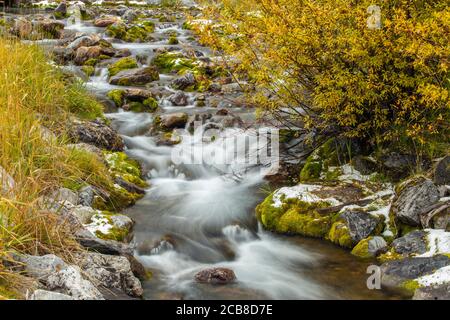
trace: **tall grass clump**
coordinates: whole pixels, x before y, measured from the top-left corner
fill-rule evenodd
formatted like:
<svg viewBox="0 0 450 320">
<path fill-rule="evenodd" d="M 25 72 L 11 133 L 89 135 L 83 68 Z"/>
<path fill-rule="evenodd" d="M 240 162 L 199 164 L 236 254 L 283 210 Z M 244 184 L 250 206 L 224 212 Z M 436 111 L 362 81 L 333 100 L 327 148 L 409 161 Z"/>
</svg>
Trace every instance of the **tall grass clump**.
<svg viewBox="0 0 450 320">
<path fill-rule="evenodd" d="M 68 228 L 57 221 L 57 215 L 42 208 L 40 200 L 43 195 L 69 182 L 86 183 L 105 188 L 114 185 L 105 165 L 92 154 L 79 150 L 67 148 L 65 134 L 67 122 L 71 117 L 94 118 L 102 115 L 102 107 L 77 84 L 67 81 L 67 77 L 49 63 L 46 56 L 39 47 L 5 39 L 0 39 L 0 163 L 2 175 L 0 199 L 0 289 L 16 284 L 14 280 L 17 276 L 8 271 L 5 265 L 12 251 L 34 254 L 54 253 L 63 257 L 70 257 L 71 252 L 79 249 Z M 12 178 L 13 184 L 8 176 Z"/>
</svg>

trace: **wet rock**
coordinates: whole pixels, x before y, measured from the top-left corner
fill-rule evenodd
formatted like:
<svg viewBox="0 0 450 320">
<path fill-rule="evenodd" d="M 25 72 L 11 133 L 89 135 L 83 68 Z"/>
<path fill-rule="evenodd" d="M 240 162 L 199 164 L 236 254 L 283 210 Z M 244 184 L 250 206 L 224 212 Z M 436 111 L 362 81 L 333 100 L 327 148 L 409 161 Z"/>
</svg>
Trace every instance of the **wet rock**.
<svg viewBox="0 0 450 320">
<path fill-rule="evenodd" d="M 88 47 L 95 46 L 99 43 L 100 39 L 101 38 L 97 35 L 87 35 L 76 38 L 70 44 L 68 44 L 67 49 L 70 49 L 76 51 L 78 48 L 83 47 Z"/>
<path fill-rule="evenodd" d="M 107 27 L 117 22 L 120 22 L 121 20 L 119 17 L 110 15 L 112 16 L 105 16 L 98 18 L 94 21 L 94 26 L 99 27 Z"/>
<path fill-rule="evenodd" d="M 227 116 L 229 113 L 230 112 L 226 109 L 221 109 L 217 111 L 216 114 L 216 115 L 221 116 Z"/>
<path fill-rule="evenodd" d="M 450 300 L 450 283 L 440 285 L 436 286 L 424 287 L 416 289 L 413 298 L 413 300 Z"/>
<path fill-rule="evenodd" d="M 131 193 L 141 194 L 142 195 L 146 193 L 145 189 L 142 188 L 132 183 L 127 181 L 120 177 L 116 177 L 115 182 L 120 186 L 126 190 Z"/>
<path fill-rule="evenodd" d="M 221 126 L 224 128 L 238 127 L 242 127 L 244 123 L 243 122 L 241 118 L 235 115 L 226 115 L 220 122 Z"/>
<path fill-rule="evenodd" d="M 135 20 L 138 16 L 136 12 L 132 9 L 128 9 L 123 13 L 122 18 L 123 20 L 129 23 Z"/>
<path fill-rule="evenodd" d="M 188 96 L 184 93 L 185 92 L 179 91 L 168 97 L 168 100 L 175 106 L 184 106 L 188 105 Z"/>
<path fill-rule="evenodd" d="M 404 236 L 396 239 L 393 241 L 392 246 L 396 253 L 409 255 L 412 254 L 422 254 L 427 251 L 426 232 L 422 230 L 419 230 L 410 232 Z"/>
<path fill-rule="evenodd" d="M 359 211 L 346 211 L 339 216 L 345 221 L 345 223 L 351 237 L 354 242 L 358 242 L 372 234 L 375 230 L 380 221 L 379 219 L 365 212 Z"/>
<path fill-rule="evenodd" d="M 110 127 L 100 120 L 86 121 L 74 120 L 70 126 L 69 131 L 69 136 L 77 142 L 82 142 L 92 144 L 97 147 L 102 149 L 106 149 L 112 151 L 123 151 L 124 145 L 122 138 Z"/>
<path fill-rule="evenodd" d="M 133 297 L 140 297 L 144 293 L 140 282 L 133 274 L 130 263 L 126 257 L 106 255 L 97 253 L 87 253 L 82 256 L 80 264 L 83 271 L 95 282 L 102 287 L 121 290 Z"/>
<path fill-rule="evenodd" d="M 392 209 L 397 219 L 406 224 L 413 226 L 420 226 L 421 223 L 420 218 L 422 214 L 426 213 L 426 209 L 439 201 L 439 191 L 438 189 L 431 180 L 419 177 L 411 179 L 403 183 L 401 186 L 397 188 L 399 190 L 397 196 L 392 205 Z"/>
<path fill-rule="evenodd" d="M 96 59 L 103 55 L 111 57 L 114 56 L 115 52 L 114 49 L 106 47 L 107 48 L 100 46 L 93 46 L 91 47 L 79 47 L 76 51 L 74 61 L 76 64 L 81 65 L 83 64 L 90 59 Z"/>
<path fill-rule="evenodd" d="M 377 256 L 382 253 L 386 252 L 388 248 L 388 245 L 384 238 L 379 236 L 372 236 L 362 240 L 353 248 L 351 252 L 352 254 L 361 258 L 372 258 Z"/>
<path fill-rule="evenodd" d="M 209 85 L 208 90 L 209 92 L 218 93 L 222 91 L 222 86 L 219 84 L 217 83 L 213 83 Z"/>
<path fill-rule="evenodd" d="M 39 289 L 34 291 L 34 292 L 28 300 L 74 300 L 74 298 L 68 295 L 56 292 L 55 292 Z"/>
<path fill-rule="evenodd" d="M 57 272 L 50 275 L 46 280 L 46 287 L 51 290 L 55 290 L 62 291 L 67 294 L 71 296 L 77 300 L 102 300 L 104 299 L 102 295 L 98 289 L 88 280 L 84 279 L 78 267 L 72 266 L 67 266 L 67 267 Z"/>
<path fill-rule="evenodd" d="M 128 57 L 132 55 L 131 51 L 127 48 L 122 48 L 124 49 L 118 49 L 115 54 L 115 57 L 120 58 L 124 57 Z"/>
<path fill-rule="evenodd" d="M 191 72 L 189 72 L 183 76 L 172 81 L 172 87 L 179 90 L 184 90 L 187 88 L 196 84 L 196 80 L 194 76 Z"/>
<path fill-rule="evenodd" d="M 209 268 L 211 269 L 206 269 L 199 272 L 195 275 L 196 282 L 222 285 L 231 283 L 235 281 L 236 277 L 234 271 L 230 269 L 224 268 Z"/>
<path fill-rule="evenodd" d="M 153 93 L 151 91 L 143 89 L 129 89 L 124 92 L 123 98 L 128 101 L 134 101 L 141 102 L 149 98 L 154 97 Z"/>
<path fill-rule="evenodd" d="M 446 156 L 438 162 L 434 171 L 434 183 L 437 185 L 443 185 L 450 184 L 450 156 Z"/>
<path fill-rule="evenodd" d="M 382 275 L 381 280 L 382 286 L 386 288 L 400 288 L 407 280 L 413 280 L 425 275 L 431 274 L 436 270 L 444 267 L 450 265 L 450 258 L 444 255 L 437 255 L 432 257 L 424 257 L 408 258 L 397 260 L 387 262 L 381 265 L 381 271 Z"/>
<path fill-rule="evenodd" d="M 65 188 L 60 188 L 51 193 L 50 197 L 60 202 L 65 203 L 67 202 L 71 204 L 76 205 L 78 204 L 78 195 L 74 192 L 69 189 Z"/>
<path fill-rule="evenodd" d="M 169 114 L 160 116 L 159 121 L 160 119 L 159 123 L 160 127 L 164 130 L 170 130 L 178 128 L 183 128 L 185 127 L 188 120 L 188 115 L 185 113 L 172 113 L 174 114 Z"/>
<path fill-rule="evenodd" d="M 109 83 L 115 85 L 129 86 L 138 85 L 144 85 L 149 83 L 153 81 L 159 80 L 159 74 L 156 68 L 151 66 L 149 67 L 137 68 L 128 70 L 124 70 L 115 75 L 116 76 L 111 77 Z"/>
</svg>

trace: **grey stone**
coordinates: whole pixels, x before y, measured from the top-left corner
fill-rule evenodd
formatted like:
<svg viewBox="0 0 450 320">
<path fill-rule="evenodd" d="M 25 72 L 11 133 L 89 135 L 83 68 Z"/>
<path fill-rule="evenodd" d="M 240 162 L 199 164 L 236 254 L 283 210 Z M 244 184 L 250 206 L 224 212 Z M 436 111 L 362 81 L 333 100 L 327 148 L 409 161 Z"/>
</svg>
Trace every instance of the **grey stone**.
<svg viewBox="0 0 450 320">
<path fill-rule="evenodd" d="M 84 279 L 78 267 L 72 266 L 68 266 L 62 270 L 52 274 L 46 279 L 46 287 L 51 290 L 55 290 L 62 291 L 77 300 L 104 300 L 103 296 L 97 288 L 88 280 Z"/>
<path fill-rule="evenodd" d="M 413 300 L 450 300 L 450 283 L 440 285 L 436 286 L 424 287 L 416 289 L 415 294 L 414 292 Z"/>
<path fill-rule="evenodd" d="M 51 193 L 50 197 L 61 203 L 65 204 L 68 203 L 75 205 L 79 204 L 78 203 L 78 196 L 76 193 L 69 189 L 65 188 L 60 188 Z"/>
<path fill-rule="evenodd" d="M 438 162 L 434 171 L 434 183 L 438 185 L 441 185 L 450 184 L 450 156 L 446 156 Z"/>
<path fill-rule="evenodd" d="M 196 84 L 196 80 L 193 74 L 189 72 L 183 76 L 172 81 L 172 87 L 177 88 L 175 89 L 183 90 Z"/>
<path fill-rule="evenodd" d="M 450 265 L 450 258 L 444 255 L 436 255 L 432 257 L 422 257 L 408 258 L 397 260 L 387 262 L 381 265 L 381 271 L 382 275 L 381 280 L 382 286 L 388 288 L 400 288 L 405 281 L 416 279 L 422 276 L 430 274 L 436 270 Z"/>
<path fill-rule="evenodd" d="M 351 237 L 353 241 L 358 242 L 372 234 L 379 222 L 379 219 L 367 213 L 360 211 L 346 211 L 339 217 L 343 218 L 348 228 Z"/>
<path fill-rule="evenodd" d="M 133 297 L 140 297 L 144 293 L 140 282 L 133 274 L 130 263 L 126 257 L 118 256 L 105 255 L 97 253 L 87 253 L 82 256 L 81 261 L 81 267 L 89 276 L 94 281 L 106 288 L 110 288 L 119 289 L 123 291 L 127 294 Z"/>
<path fill-rule="evenodd" d="M 401 191 L 394 200 L 392 205 L 392 209 L 396 217 L 403 223 L 413 226 L 420 226 L 421 222 L 420 217 L 427 208 L 438 202 L 439 198 L 439 191 L 438 189 L 431 180 L 423 178 L 417 178 L 405 182 Z"/>
<path fill-rule="evenodd" d="M 57 292 L 55 292 L 44 290 L 39 289 L 34 291 L 34 292 L 29 299 L 30 300 L 74 300 L 74 298 L 68 295 Z"/>
<path fill-rule="evenodd" d="M 426 235 L 428 234 L 424 231 L 420 230 L 409 232 L 409 233 L 402 237 L 398 238 L 393 241 L 392 246 L 395 251 L 400 254 L 408 254 L 406 255 L 415 254 L 424 254 L 427 250 Z"/>
<path fill-rule="evenodd" d="M 92 217 L 98 212 L 92 208 L 88 206 L 78 206 L 74 208 L 73 208 L 71 212 L 71 213 L 79 219 L 80 223 L 85 224 L 90 224 Z"/>
<path fill-rule="evenodd" d="M 374 236 L 373 238 L 368 241 L 368 253 L 372 255 L 372 256 L 376 256 L 381 253 L 386 251 L 388 247 L 388 245 L 384 238 L 379 236 Z"/>
</svg>

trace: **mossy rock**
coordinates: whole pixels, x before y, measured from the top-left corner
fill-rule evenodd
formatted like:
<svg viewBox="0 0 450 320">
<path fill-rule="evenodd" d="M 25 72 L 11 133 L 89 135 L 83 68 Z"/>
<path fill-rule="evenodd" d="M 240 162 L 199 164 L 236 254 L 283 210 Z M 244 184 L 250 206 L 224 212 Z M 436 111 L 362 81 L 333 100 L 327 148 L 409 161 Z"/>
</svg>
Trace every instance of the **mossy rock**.
<svg viewBox="0 0 450 320">
<path fill-rule="evenodd" d="M 115 177 L 119 176 L 125 180 L 138 186 L 143 188 L 147 187 L 147 183 L 141 178 L 141 168 L 139 163 L 135 160 L 130 159 L 124 152 L 110 152 L 104 151 L 105 159 L 112 174 Z"/>
<path fill-rule="evenodd" d="M 327 215 L 322 216 L 316 210 L 330 206 L 328 202 L 314 202 L 310 203 L 293 199 L 284 200 L 280 207 L 273 207 L 273 194 L 270 194 L 256 209 L 256 215 L 258 219 L 266 229 L 284 234 L 297 234 L 312 237 L 322 238 L 326 236 L 331 226 L 331 217 Z"/>
<path fill-rule="evenodd" d="M 119 60 L 108 67 L 108 71 L 110 76 L 113 76 L 117 74 L 121 71 L 136 68 L 138 68 L 138 64 L 135 58 L 131 57 L 126 57 Z"/>
<path fill-rule="evenodd" d="M 177 52 L 163 52 L 154 57 L 152 63 L 154 65 L 162 72 L 164 73 L 177 72 L 182 73 L 189 70 L 193 70 L 197 65 L 194 60 L 186 58 L 181 53 Z"/>
<path fill-rule="evenodd" d="M 94 75 L 95 71 L 95 67 L 87 65 L 85 65 L 81 67 L 81 70 L 89 77 L 93 75 Z"/>
<path fill-rule="evenodd" d="M 344 222 L 338 221 L 333 223 L 330 230 L 327 238 L 332 242 L 342 247 L 351 248 L 353 248 L 354 244 L 354 242 L 350 234 L 347 226 Z"/>
<path fill-rule="evenodd" d="M 113 101 L 118 108 L 122 107 L 124 103 L 124 100 L 125 90 L 117 89 L 115 89 L 108 92 L 107 96 Z"/>
<path fill-rule="evenodd" d="M 98 62 L 98 60 L 94 58 L 89 58 L 91 59 L 86 60 L 83 65 L 86 66 L 95 66 Z"/>
<path fill-rule="evenodd" d="M 170 36 L 168 40 L 168 44 L 171 45 L 175 45 L 179 44 L 179 41 L 177 37 L 175 36 Z"/>
</svg>

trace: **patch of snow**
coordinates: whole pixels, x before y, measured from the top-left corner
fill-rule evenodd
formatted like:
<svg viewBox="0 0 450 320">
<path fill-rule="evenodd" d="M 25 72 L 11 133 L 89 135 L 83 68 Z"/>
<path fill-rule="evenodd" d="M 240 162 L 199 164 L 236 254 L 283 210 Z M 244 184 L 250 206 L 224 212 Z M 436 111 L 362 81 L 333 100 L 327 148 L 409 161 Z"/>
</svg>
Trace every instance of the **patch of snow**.
<svg viewBox="0 0 450 320">
<path fill-rule="evenodd" d="M 84 226 L 91 232 L 91 233 L 95 235 L 97 231 L 101 232 L 103 234 L 108 234 L 113 227 L 113 226 L 109 220 L 107 219 L 105 215 L 100 212 L 91 217 L 91 223 Z"/>
<path fill-rule="evenodd" d="M 300 184 L 292 187 L 285 187 L 281 188 L 274 193 L 273 198 L 273 202 L 272 207 L 282 207 L 282 198 L 287 199 L 297 199 L 301 201 L 308 202 L 313 202 L 324 201 L 329 202 L 332 206 L 341 204 L 341 202 L 333 198 L 322 198 L 310 192 L 318 190 L 322 187 L 317 185 Z"/>
<path fill-rule="evenodd" d="M 437 254 L 450 254 L 450 232 L 446 232 L 445 230 L 433 229 L 424 229 L 427 233 L 428 247 L 429 247 L 428 251 L 423 254 L 416 256 L 419 257 L 430 257 Z"/>
<path fill-rule="evenodd" d="M 437 270 L 437 271 L 430 275 L 426 275 L 419 278 L 417 280 L 418 283 L 423 286 L 427 286 L 438 285 L 446 283 L 450 283 L 450 266 L 446 266 Z"/>
</svg>

